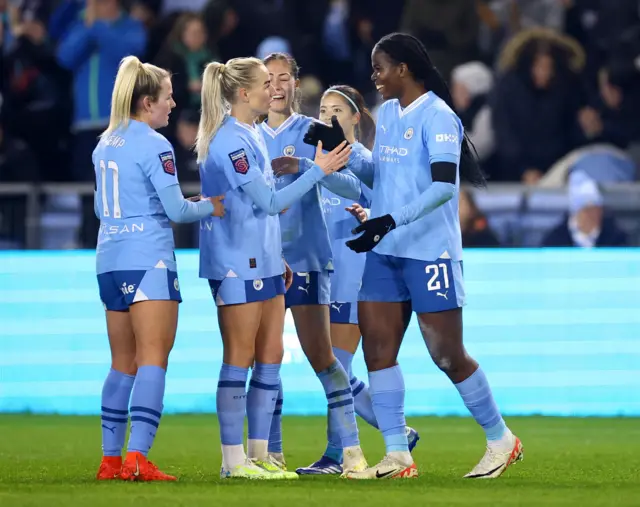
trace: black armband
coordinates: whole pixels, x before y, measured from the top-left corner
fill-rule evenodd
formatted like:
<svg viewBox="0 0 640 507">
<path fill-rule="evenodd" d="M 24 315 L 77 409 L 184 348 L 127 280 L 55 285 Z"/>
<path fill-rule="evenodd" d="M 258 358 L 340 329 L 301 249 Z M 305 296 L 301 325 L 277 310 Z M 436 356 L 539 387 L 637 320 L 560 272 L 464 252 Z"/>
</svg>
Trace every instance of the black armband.
<svg viewBox="0 0 640 507">
<path fill-rule="evenodd" d="M 432 181 L 435 182 L 437 181 L 446 183 L 455 184 L 456 182 L 457 170 L 457 166 L 455 163 L 447 162 L 436 162 L 431 164 Z"/>
</svg>

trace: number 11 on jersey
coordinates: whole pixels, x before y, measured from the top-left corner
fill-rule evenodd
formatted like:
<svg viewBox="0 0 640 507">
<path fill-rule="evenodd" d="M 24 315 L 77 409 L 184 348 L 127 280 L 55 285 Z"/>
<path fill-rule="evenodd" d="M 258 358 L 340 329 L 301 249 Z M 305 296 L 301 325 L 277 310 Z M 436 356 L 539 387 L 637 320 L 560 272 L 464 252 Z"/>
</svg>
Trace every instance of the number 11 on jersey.
<svg viewBox="0 0 640 507">
<path fill-rule="evenodd" d="M 106 218 L 110 216 L 110 212 L 107 194 L 106 182 L 108 169 L 112 171 L 113 187 L 112 191 L 113 195 L 113 218 L 121 218 L 121 212 L 119 200 L 119 171 L 117 163 L 111 160 L 107 161 L 101 160 L 99 162 L 101 173 L 101 193 L 103 209 L 103 214 Z"/>
</svg>

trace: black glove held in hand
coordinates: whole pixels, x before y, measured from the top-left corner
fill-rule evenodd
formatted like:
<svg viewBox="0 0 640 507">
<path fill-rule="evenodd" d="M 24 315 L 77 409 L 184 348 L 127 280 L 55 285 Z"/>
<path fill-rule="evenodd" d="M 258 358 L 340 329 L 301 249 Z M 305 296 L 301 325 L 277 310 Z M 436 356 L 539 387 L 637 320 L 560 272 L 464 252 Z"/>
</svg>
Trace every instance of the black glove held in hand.
<svg viewBox="0 0 640 507">
<path fill-rule="evenodd" d="M 396 228 L 396 224 L 390 213 L 381 217 L 370 219 L 360 225 L 352 230 L 352 234 L 365 233 L 357 238 L 346 242 L 346 245 L 355 252 L 359 253 L 371 251 L 381 240 L 384 236 Z"/>
<path fill-rule="evenodd" d="M 318 142 L 322 140 L 323 150 L 330 151 L 334 150 L 339 145 L 346 140 L 345 136 L 336 116 L 331 117 L 332 128 L 322 123 L 313 121 L 303 139 L 303 142 L 313 146 L 317 146 Z"/>
</svg>

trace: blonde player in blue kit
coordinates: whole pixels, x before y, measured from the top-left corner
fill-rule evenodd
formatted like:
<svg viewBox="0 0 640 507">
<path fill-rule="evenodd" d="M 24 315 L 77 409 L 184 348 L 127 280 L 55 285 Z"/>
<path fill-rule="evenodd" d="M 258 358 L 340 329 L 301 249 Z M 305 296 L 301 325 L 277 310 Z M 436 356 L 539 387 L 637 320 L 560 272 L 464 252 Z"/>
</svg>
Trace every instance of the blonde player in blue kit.
<svg viewBox="0 0 640 507">
<path fill-rule="evenodd" d="M 387 452 L 381 462 L 365 471 L 346 474 L 350 479 L 414 478 L 419 473 L 408 449 L 404 412 L 404 382 L 397 360 L 398 352 L 413 310 L 417 313 L 421 331 L 432 359 L 454 384 L 470 412 L 486 433 L 487 449 L 483 458 L 466 478 L 495 478 L 522 456 L 522 443 L 504 424 L 484 373 L 465 350 L 462 337 L 462 307 L 464 303 L 461 237 L 458 214 L 459 173 L 473 184 L 484 184 L 484 178 L 475 161 L 461 123 L 450 105 L 451 99 L 446 85 L 432 64 L 424 47 L 415 37 L 403 34 L 392 34 L 380 39 L 372 53 L 373 79 L 385 102 L 380 108 L 372 161 L 354 154 L 348 166 L 373 190 L 371 218 L 353 230 L 359 236 L 346 244 L 356 252 L 368 252 L 359 299 L 359 321 L 363 336 L 363 349 L 369 373 L 369 387 L 377 422 L 384 438 Z M 323 144 L 329 148 L 336 136 L 326 128 L 315 131 L 315 137 L 332 140 Z"/>
<path fill-rule="evenodd" d="M 112 365 L 102 391 L 102 435 L 104 456 L 97 475 L 98 480 L 115 479 L 146 481 L 170 481 L 176 478 L 160 471 L 147 457 L 159 425 L 162 412 L 166 370 L 177 327 L 178 304 L 181 300 L 170 220 L 177 222 L 193 222 L 210 215 L 223 216 L 225 211 L 217 197 L 196 203 L 185 200 L 179 187 L 172 146 L 156 129 L 166 126 L 173 106 L 171 79 L 169 72 L 131 57 L 122 59 L 113 88 L 110 123 L 92 154 L 96 178 L 95 209 L 100 222 L 96 253 L 97 275 L 101 299 L 105 307 Z M 131 429 L 125 462 L 120 458 L 130 413 Z"/>
<path fill-rule="evenodd" d="M 356 254 L 344 242 L 352 237 L 351 231 L 357 225 L 354 216 L 363 222 L 367 215 L 358 218 L 358 214 L 370 206 L 371 190 L 361 183 L 362 196 L 357 203 L 335 194 L 326 188 L 322 189 L 323 209 L 331 240 L 334 268 L 331 278 L 330 326 L 333 351 L 349 375 L 356 413 L 372 426 L 378 427 L 367 385 L 352 373 L 351 365 L 361 337 L 357 316 L 357 298 L 361 283 L 365 260 L 364 256 Z M 320 103 L 319 120 L 328 125 L 337 120 L 354 152 L 370 160 L 375 137 L 375 123 L 361 94 L 350 86 L 338 85 L 331 87 L 324 92 Z M 299 474 L 321 475 L 342 473 L 342 450 L 339 439 L 332 428 L 328 428 L 328 445 L 322 457 L 310 466 L 296 469 Z M 419 439 L 418 433 L 407 426 L 409 449 L 413 449 Z"/>
<path fill-rule="evenodd" d="M 284 254 L 294 273 L 293 285 L 284 298 L 286 307 L 291 309 L 301 347 L 325 390 L 329 412 L 329 426 L 345 449 L 344 469 L 360 469 L 364 462 L 360 449 L 352 395 L 347 372 L 334 355 L 331 345 L 329 305 L 330 301 L 330 274 L 333 270 L 333 257 L 330 238 L 321 203 L 321 188 L 325 187 L 338 194 L 353 201 L 360 197 L 360 182 L 351 172 L 346 170 L 329 176 L 313 187 L 296 203 L 279 216 Z M 296 90 L 299 83 L 297 65 L 294 59 L 287 54 L 273 53 L 264 60 L 275 90 L 267 118 L 260 126 L 271 158 L 296 156 L 311 157 L 315 148 L 305 144 L 303 140 L 310 124 L 316 120 L 296 113 Z M 281 429 L 282 389 L 280 389 L 269 441 L 269 452 L 272 459 L 285 467 Z M 276 170 L 276 188 L 285 189 L 304 176 L 304 170 Z"/>
<path fill-rule="evenodd" d="M 295 166 L 303 175 L 284 189 L 276 191 L 272 167 L 264 141 L 254 121 L 256 117 L 267 113 L 274 91 L 269 75 L 262 61 L 254 58 L 236 58 L 224 64 L 210 63 L 203 74 L 202 113 L 197 140 L 198 161 L 201 165 L 202 192 L 207 195 L 225 194 L 227 214 L 224 220 L 202 220 L 200 239 L 200 277 L 208 280 L 217 306 L 224 351 L 217 392 L 217 410 L 220 426 L 223 459 L 221 478 L 276 479 L 298 478 L 296 474 L 283 470 L 279 463 L 273 463 L 268 454 L 268 437 L 280 382 L 279 372 L 283 354 L 284 301 L 285 285 L 283 278 L 285 271 L 278 213 L 300 199 L 322 179 L 345 165 L 351 152 L 344 143 L 329 153 L 323 155 L 321 142 L 316 149 L 313 162 L 306 158 L 274 159 L 274 167 Z M 245 411 L 248 417 L 247 459 L 243 444 L 243 424 Z M 356 431 L 356 440 L 352 452 L 362 457 Z M 249 369 L 254 366 L 247 393 L 246 384 Z M 327 373 L 327 383 L 335 384 L 334 375 Z M 230 114 L 226 114 L 225 104 L 230 104 Z M 347 410 L 342 406 L 341 416 Z"/>
</svg>

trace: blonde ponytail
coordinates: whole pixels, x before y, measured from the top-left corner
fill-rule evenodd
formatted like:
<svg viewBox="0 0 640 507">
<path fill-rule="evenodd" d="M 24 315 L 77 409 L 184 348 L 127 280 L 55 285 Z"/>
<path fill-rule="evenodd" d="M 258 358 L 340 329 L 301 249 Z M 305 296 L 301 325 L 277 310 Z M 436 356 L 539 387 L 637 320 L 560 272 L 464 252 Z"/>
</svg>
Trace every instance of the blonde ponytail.
<svg viewBox="0 0 640 507">
<path fill-rule="evenodd" d="M 260 67 L 264 67 L 262 61 L 256 58 L 237 58 L 229 60 L 226 64 L 214 62 L 207 65 L 203 74 L 201 96 L 202 109 L 195 146 L 198 163 L 203 163 L 207 158 L 209 146 L 223 122 L 225 115 L 236 98 L 237 91 L 241 88 L 250 88 L 253 83 L 256 70 Z"/>
<path fill-rule="evenodd" d="M 207 64 L 203 74 L 201 93 L 201 101 L 202 107 L 196 140 L 197 163 L 203 163 L 207 157 L 209 146 L 215 135 L 222 123 L 226 112 L 226 106 L 224 102 L 222 90 L 222 80 L 225 69 L 225 64 L 214 62 Z"/>
<path fill-rule="evenodd" d="M 108 128 L 102 133 L 101 137 L 109 135 L 119 127 L 127 126 L 131 117 L 135 115 L 139 99 L 148 95 L 153 101 L 157 100 L 162 87 L 162 81 L 171 76 L 168 71 L 147 63 L 142 63 L 136 56 L 128 56 L 121 60 L 112 93 L 110 119 Z"/>
</svg>

